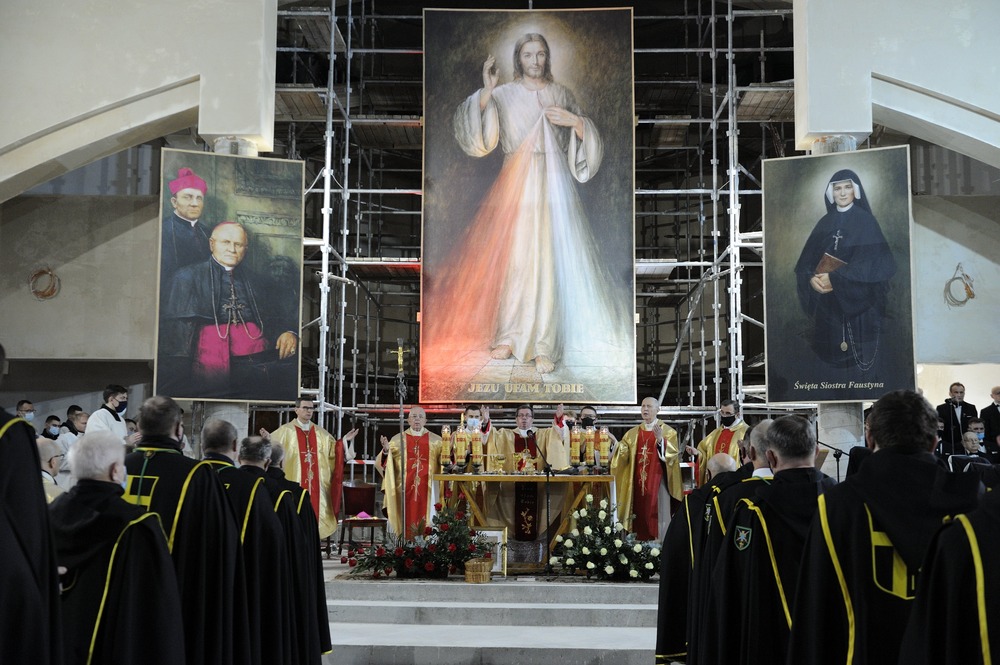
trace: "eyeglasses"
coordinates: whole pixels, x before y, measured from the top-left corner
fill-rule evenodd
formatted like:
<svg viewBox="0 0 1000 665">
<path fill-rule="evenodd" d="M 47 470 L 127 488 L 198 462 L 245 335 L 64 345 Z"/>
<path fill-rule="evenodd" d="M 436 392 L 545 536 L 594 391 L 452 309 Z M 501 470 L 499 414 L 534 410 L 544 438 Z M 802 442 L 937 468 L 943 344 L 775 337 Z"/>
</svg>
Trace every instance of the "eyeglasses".
<svg viewBox="0 0 1000 665">
<path fill-rule="evenodd" d="M 50 460 L 65 458 L 67 456 L 64 454 L 59 454 L 50 458 Z"/>
<path fill-rule="evenodd" d="M 33 408 L 29 408 L 31 409 L 23 409 L 19 411 L 22 413 L 34 413 L 37 411 Z"/>
<path fill-rule="evenodd" d="M 306 410 L 311 411 L 315 410 L 315 407 L 311 406 L 300 406 L 295 408 L 299 409 Z"/>
</svg>

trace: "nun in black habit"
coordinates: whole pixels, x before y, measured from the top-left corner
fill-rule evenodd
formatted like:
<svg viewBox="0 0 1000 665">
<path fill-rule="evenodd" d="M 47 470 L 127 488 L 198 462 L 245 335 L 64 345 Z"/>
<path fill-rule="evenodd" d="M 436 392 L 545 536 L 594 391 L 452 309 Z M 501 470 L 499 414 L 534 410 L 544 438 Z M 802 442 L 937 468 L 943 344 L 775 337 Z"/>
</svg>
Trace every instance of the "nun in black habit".
<svg viewBox="0 0 1000 665">
<path fill-rule="evenodd" d="M 800 303 L 813 324 L 809 344 L 819 358 L 830 366 L 844 369 L 856 367 L 866 373 L 876 365 L 883 340 L 882 328 L 886 310 L 890 279 L 896 272 L 896 263 L 856 173 L 845 168 L 834 173 L 827 185 L 824 196 L 827 212 L 818 222 L 806 242 L 795 268 Z"/>
</svg>

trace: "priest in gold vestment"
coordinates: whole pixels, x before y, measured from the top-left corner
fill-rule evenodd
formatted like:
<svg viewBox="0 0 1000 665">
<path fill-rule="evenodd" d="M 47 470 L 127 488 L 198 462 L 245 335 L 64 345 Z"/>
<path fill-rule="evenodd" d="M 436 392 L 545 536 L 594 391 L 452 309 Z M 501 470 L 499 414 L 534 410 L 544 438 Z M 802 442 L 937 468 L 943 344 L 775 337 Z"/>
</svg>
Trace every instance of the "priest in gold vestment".
<svg viewBox="0 0 1000 665">
<path fill-rule="evenodd" d="M 493 428 L 488 443 L 489 456 L 487 471 L 502 470 L 507 473 L 523 472 L 532 469 L 540 472 L 549 464 L 554 471 L 569 467 L 569 450 L 555 429 L 536 430 L 533 426 L 533 408 L 526 404 L 518 407 L 516 414 L 516 429 Z M 529 482 L 515 483 L 490 483 L 487 487 L 487 516 L 496 518 L 508 527 L 511 540 L 534 541 L 545 535 L 548 525 L 556 521 L 561 512 L 566 492 L 564 483 L 550 487 L 550 504 L 547 516 L 545 487 L 544 483 Z M 496 455 L 503 455 L 504 461 L 498 463 Z M 560 405 L 557 417 L 560 422 L 562 417 Z M 488 422 L 489 416 L 486 410 L 484 417 Z"/>
<path fill-rule="evenodd" d="M 719 413 L 720 425 L 698 444 L 697 448 L 688 447 L 687 452 L 696 457 L 698 468 L 697 485 L 702 486 L 708 479 L 708 462 L 715 454 L 727 454 L 734 459 L 738 467 L 741 462 L 740 443 L 748 432 L 748 425 L 741 419 L 738 404 L 733 400 L 725 400 L 721 402 Z"/>
<path fill-rule="evenodd" d="M 405 432 L 405 474 L 403 473 L 400 434 L 394 435 L 391 440 L 381 436 L 382 450 L 376 458 L 376 469 L 384 475 L 382 488 L 390 525 L 395 534 L 404 535 L 404 514 L 405 518 L 405 538 L 409 540 L 422 533 L 424 527 L 430 525 L 431 519 L 429 513 L 432 475 L 440 472 L 441 437 L 425 429 L 426 414 L 423 408 L 416 406 L 410 409 L 407 419 L 409 427 Z"/>
<path fill-rule="evenodd" d="M 313 399 L 306 397 L 298 397 L 295 403 L 296 418 L 269 434 L 265 429 L 260 431 L 261 436 L 282 447 L 285 453 L 284 471 L 287 479 L 298 483 L 310 493 L 313 509 L 317 516 L 320 540 L 332 536 L 337 526 L 343 488 L 344 463 L 355 458 L 352 442 L 358 433 L 358 429 L 352 429 L 339 441 L 323 428 L 311 421 L 314 411 Z"/>
<path fill-rule="evenodd" d="M 670 498 L 681 500 L 683 493 L 677 445 L 677 431 L 656 418 L 660 406 L 656 398 L 646 397 L 641 404 L 642 423 L 626 432 L 611 456 L 611 474 L 614 478 L 618 520 L 641 540 L 662 540 L 670 520 Z"/>
</svg>

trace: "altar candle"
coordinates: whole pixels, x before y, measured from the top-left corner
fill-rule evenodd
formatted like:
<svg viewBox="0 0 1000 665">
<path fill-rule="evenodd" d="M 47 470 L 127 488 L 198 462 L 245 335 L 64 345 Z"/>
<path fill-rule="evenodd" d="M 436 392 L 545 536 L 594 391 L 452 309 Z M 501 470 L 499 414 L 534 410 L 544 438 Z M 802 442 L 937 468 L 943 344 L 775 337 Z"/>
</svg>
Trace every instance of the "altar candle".
<svg viewBox="0 0 1000 665">
<path fill-rule="evenodd" d="M 572 465 L 577 466 L 580 462 L 580 442 L 581 430 L 579 425 L 574 425 L 570 433 L 570 461 Z"/>
<path fill-rule="evenodd" d="M 601 462 L 601 465 L 606 467 L 609 466 L 610 435 L 607 427 L 602 426 L 599 431 L 599 450 Z"/>
<path fill-rule="evenodd" d="M 466 460 L 466 456 L 468 449 L 468 434 L 464 428 L 461 428 L 454 433 L 454 450 L 455 464 L 464 465 Z"/>
<path fill-rule="evenodd" d="M 586 464 L 593 466 L 595 463 L 595 450 L 594 446 L 595 442 L 595 429 L 591 426 L 585 429 L 584 433 Z"/>
<path fill-rule="evenodd" d="M 451 433 L 450 426 L 446 425 L 442 427 L 441 432 L 442 443 L 440 457 L 440 463 L 442 467 L 444 467 L 451 464 L 451 452 L 452 448 L 451 443 Z"/>
<path fill-rule="evenodd" d="M 480 431 L 477 427 L 471 434 L 471 445 L 472 455 L 471 460 L 472 464 L 477 466 L 482 464 L 483 451 L 482 440 L 482 436 Z"/>
</svg>

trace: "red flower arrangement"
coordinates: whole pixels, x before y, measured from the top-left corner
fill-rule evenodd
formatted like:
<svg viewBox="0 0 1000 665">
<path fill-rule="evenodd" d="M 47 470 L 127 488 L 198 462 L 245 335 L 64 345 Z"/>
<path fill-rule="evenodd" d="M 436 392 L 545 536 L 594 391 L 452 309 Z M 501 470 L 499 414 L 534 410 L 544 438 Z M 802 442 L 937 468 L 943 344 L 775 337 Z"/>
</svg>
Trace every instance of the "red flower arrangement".
<svg viewBox="0 0 1000 665">
<path fill-rule="evenodd" d="M 473 558 L 491 558 L 493 545 L 485 538 L 470 528 L 464 511 L 436 504 L 432 524 L 423 528 L 422 535 L 409 542 L 396 536 L 385 544 L 351 552 L 344 562 L 350 564 L 354 573 L 370 571 L 373 578 L 390 575 L 394 570 L 399 577 L 445 577 L 450 573 L 463 572 L 465 562 Z M 465 501 L 465 495 L 459 492 L 459 501 Z M 445 492 L 445 498 L 450 498 L 450 492 Z"/>
</svg>

